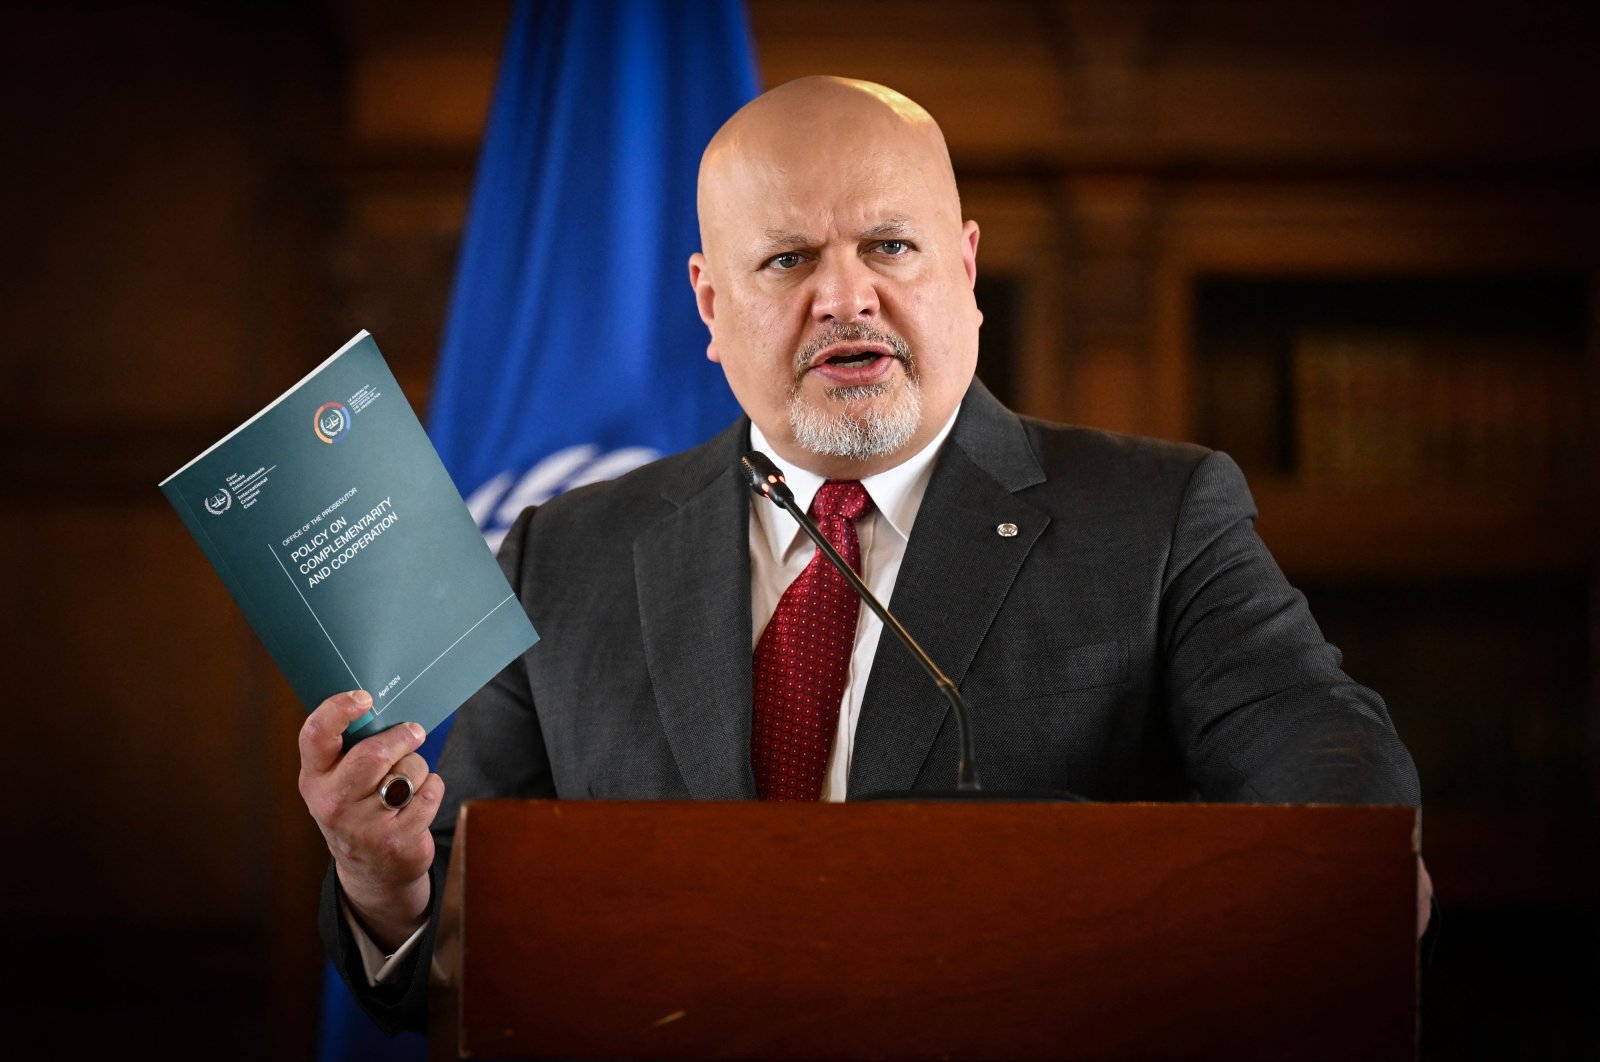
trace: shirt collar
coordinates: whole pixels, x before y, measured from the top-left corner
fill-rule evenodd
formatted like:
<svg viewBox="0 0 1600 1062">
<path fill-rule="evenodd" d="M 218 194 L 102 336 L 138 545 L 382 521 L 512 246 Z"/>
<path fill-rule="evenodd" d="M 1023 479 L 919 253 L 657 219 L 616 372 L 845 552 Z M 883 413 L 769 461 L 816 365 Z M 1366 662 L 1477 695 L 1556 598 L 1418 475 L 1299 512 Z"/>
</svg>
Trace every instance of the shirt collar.
<svg viewBox="0 0 1600 1062">
<path fill-rule="evenodd" d="M 861 481 L 873 503 L 874 511 L 882 515 L 887 526 L 903 540 L 907 541 L 930 480 L 934 462 L 951 430 L 959 411 L 959 407 L 929 442 L 918 452 L 894 467 L 865 478 Z M 791 517 L 768 502 L 753 508 L 762 537 L 775 559 L 781 563 L 804 533 Z M 825 479 L 799 466 L 791 466 L 782 470 L 798 506 L 807 512 Z M 750 429 L 751 448 L 771 454 L 770 444 L 753 420 Z"/>
</svg>

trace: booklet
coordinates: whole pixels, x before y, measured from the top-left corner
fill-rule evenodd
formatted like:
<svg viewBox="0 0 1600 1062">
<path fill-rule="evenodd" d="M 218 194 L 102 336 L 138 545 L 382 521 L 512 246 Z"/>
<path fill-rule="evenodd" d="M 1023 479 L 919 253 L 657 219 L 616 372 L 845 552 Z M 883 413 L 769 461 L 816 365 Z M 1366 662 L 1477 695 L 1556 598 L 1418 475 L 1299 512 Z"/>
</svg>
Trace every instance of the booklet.
<svg viewBox="0 0 1600 1062">
<path fill-rule="evenodd" d="M 538 637 L 371 336 L 364 330 L 288 392 L 159 484 L 309 711 L 334 693 L 361 687 L 374 697 L 374 708 L 346 731 L 346 744 L 407 720 L 431 730 Z"/>
</svg>

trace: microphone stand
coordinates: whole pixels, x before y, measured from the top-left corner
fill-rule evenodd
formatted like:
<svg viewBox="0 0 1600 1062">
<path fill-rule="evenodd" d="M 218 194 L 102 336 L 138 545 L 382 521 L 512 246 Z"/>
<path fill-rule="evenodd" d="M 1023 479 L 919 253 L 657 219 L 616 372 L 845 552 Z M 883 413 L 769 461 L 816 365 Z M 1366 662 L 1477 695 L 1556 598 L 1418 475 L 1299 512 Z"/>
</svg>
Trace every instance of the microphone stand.
<svg viewBox="0 0 1600 1062">
<path fill-rule="evenodd" d="M 752 451 L 741 458 L 741 468 L 753 490 L 777 504 L 792 516 L 854 590 L 911 653 L 951 706 L 958 734 L 957 792 L 965 794 L 981 791 L 974 764 L 966 703 L 952 681 L 943 673 L 903 626 L 876 597 L 822 533 L 816 524 L 796 503 L 783 475 L 763 453 Z"/>
</svg>

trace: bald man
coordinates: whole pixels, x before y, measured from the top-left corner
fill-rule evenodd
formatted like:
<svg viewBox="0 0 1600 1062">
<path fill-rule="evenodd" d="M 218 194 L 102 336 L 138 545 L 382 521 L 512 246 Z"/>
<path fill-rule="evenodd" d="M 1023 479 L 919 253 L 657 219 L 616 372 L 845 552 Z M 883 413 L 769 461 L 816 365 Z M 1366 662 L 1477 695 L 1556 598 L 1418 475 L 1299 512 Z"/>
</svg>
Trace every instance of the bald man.
<svg viewBox="0 0 1600 1062">
<path fill-rule="evenodd" d="M 880 85 L 810 77 L 776 88 L 736 113 L 707 146 L 698 183 L 702 244 L 688 270 L 709 346 L 747 416 L 706 445 L 526 511 L 505 540 L 500 563 L 543 640 L 461 708 L 436 776 L 415 753 L 421 732 L 401 726 L 340 752 L 341 731 L 371 703 L 362 692 L 331 697 L 310 716 L 301 734 L 301 790 L 335 857 L 322 904 L 328 948 L 369 1010 L 384 1027 L 421 1026 L 434 914 L 458 805 L 480 797 L 735 799 L 790 795 L 762 728 L 793 690 L 761 686 L 773 666 L 765 628 L 788 623 L 814 551 L 783 513 L 752 501 L 735 465 L 751 447 L 776 456 L 802 506 L 848 494 L 860 508 L 843 517 L 864 578 L 960 686 L 971 706 L 977 757 L 991 789 L 1060 790 L 1108 801 L 1418 802 L 1416 773 L 1377 696 L 1352 681 L 1253 531 L 1254 507 L 1237 467 L 1219 452 L 1019 419 L 974 381 L 982 317 L 973 297 L 979 228 L 963 216 L 939 127 L 916 103 Z M 828 689 L 804 798 L 952 788 L 958 747 L 945 702 L 897 643 L 879 647 L 880 621 L 851 604 L 838 641 L 842 690 Z M 412 779 L 416 798 L 395 812 L 375 792 L 393 772 Z"/>
</svg>

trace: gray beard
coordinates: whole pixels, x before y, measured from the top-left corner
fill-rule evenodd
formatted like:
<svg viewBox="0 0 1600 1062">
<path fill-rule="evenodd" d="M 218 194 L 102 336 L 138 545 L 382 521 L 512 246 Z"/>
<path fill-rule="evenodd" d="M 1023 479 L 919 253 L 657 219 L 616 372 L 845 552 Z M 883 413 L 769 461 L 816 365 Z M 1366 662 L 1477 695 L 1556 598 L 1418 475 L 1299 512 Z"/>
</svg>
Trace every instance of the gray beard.
<svg viewBox="0 0 1600 1062">
<path fill-rule="evenodd" d="M 797 444 L 808 451 L 825 456 L 861 460 L 888 455 L 900 450 L 911 440 L 921 422 L 920 386 L 914 375 L 908 375 L 897 400 L 886 409 L 873 408 L 861 416 L 842 411 L 834 412 L 808 404 L 797 393 L 791 396 L 788 408 L 791 430 Z M 893 384 L 881 382 L 863 386 L 829 389 L 825 401 L 849 402 L 883 395 Z"/>
</svg>

